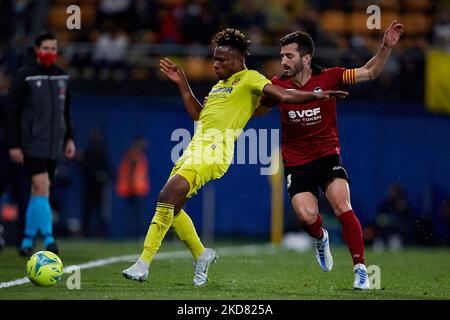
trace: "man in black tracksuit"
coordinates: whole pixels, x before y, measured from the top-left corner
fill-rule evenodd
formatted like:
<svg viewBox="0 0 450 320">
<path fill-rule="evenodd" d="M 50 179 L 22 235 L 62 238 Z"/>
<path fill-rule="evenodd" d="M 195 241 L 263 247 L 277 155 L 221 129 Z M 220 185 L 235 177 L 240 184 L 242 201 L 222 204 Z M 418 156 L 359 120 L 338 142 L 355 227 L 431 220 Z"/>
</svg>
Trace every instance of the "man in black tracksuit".
<svg viewBox="0 0 450 320">
<path fill-rule="evenodd" d="M 64 153 L 67 158 L 73 158 L 75 154 L 75 146 L 73 138 L 70 115 L 70 107 L 69 76 L 65 71 L 54 64 L 56 60 L 58 51 L 57 40 L 54 34 L 50 32 L 44 32 L 35 39 L 34 53 L 36 58 L 29 61 L 18 71 L 11 84 L 7 99 L 5 111 L 7 140 L 9 145 L 9 153 L 12 160 L 19 163 L 23 163 L 31 180 L 31 197 L 27 209 L 25 231 L 20 250 L 21 255 L 28 256 L 32 254 L 34 240 L 38 232 L 43 237 L 46 250 L 58 253 L 58 249 L 52 231 L 52 212 L 49 202 L 49 196 L 50 184 L 54 175 L 57 159 Z"/>
</svg>

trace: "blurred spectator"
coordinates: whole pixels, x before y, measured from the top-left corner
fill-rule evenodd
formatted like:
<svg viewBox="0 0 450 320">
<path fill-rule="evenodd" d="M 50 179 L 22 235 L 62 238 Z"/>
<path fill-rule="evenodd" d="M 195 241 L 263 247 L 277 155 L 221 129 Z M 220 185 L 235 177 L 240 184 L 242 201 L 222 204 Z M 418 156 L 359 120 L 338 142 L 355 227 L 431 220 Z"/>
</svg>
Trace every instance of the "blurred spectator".
<svg viewBox="0 0 450 320">
<path fill-rule="evenodd" d="M 15 22 L 14 9 L 14 5 L 12 0 L 2 0 L 0 3 L 0 51 L 2 46 L 9 43 L 13 37 L 15 32 Z"/>
<path fill-rule="evenodd" d="M 0 94 L 5 93 L 9 86 L 10 76 L 19 66 L 17 65 L 19 53 L 16 50 L 16 46 L 15 39 L 16 29 L 21 29 L 19 24 L 24 24 L 24 21 L 20 20 L 17 22 L 18 26 L 16 28 L 16 6 L 18 3 L 11 0 L 2 0 L 0 3 Z M 25 35 L 25 32 L 22 33 L 22 39 Z"/>
<path fill-rule="evenodd" d="M 403 186 L 400 184 L 396 183 L 389 186 L 388 196 L 381 206 L 376 217 L 375 224 L 376 236 L 374 244 L 374 249 L 383 249 L 387 247 L 392 250 L 400 249 L 409 239 L 409 229 L 411 214 L 410 205 L 406 197 Z"/>
<path fill-rule="evenodd" d="M 178 6 L 175 4 L 167 4 L 160 9 L 159 15 L 159 19 L 160 23 L 157 37 L 159 43 L 175 44 L 182 43 L 184 39 L 181 30 L 181 18 L 182 20 L 184 10 L 182 6 Z"/>
<path fill-rule="evenodd" d="M 99 36 L 95 44 L 93 59 L 95 67 L 97 70 L 97 75 L 103 80 L 104 80 L 110 77 L 110 73 L 120 71 L 124 72 L 126 65 L 125 59 L 126 55 L 126 50 L 128 46 L 128 38 L 126 34 L 114 28 L 112 20 L 105 23 L 106 31 Z M 124 77 L 119 74 L 119 79 L 115 80 L 120 80 Z"/>
<path fill-rule="evenodd" d="M 243 0 L 235 3 L 234 12 L 232 20 L 232 23 L 234 27 L 246 33 L 255 26 L 263 29 L 266 24 L 266 19 L 264 11 L 259 7 L 256 0 Z"/>
<path fill-rule="evenodd" d="M 141 234 L 140 226 L 144 216 L 145 210 L 145 201 L 146 197 L 150 191 L 149 169 L 146 151 L 148 143 L 145 137 L 141 136 L 136 138 L 129 149 L 125 153 L 120 163 L 116 185 L 116 192 L 120 197 L 125 199 L 130 210 L 128 212 L 126 219 L 129 225 L 129 230 L 126 230 L 126 234 L 130 235 L 136 240 Z"/>
<path fill-rule="evenodd" d="M 16 235 L 16 243 L 8 243 L 19 247 L 23 237 L 25 226 L 25 221 L 26 211 L 30 195 L 30 184 L 24 167 L 10 160 L 8 149 L 5 144 L 3 138 L 0 138 L 3 142 L 0 142 L 1 146 L 0 147 L 0 197 L 5 193 L 9 193 L 9 198 L 13 203 L 17 205 L 18 212 L 17 223 L 17 229 L 12 232 Z"/>
<path fill-rule="evenodd" d="M 303 10 L 298 10 L 299 14 L 295 18 L 293 25 L 296 26 L 296 30 L 304 31 L 310 35 L 315 42 L 318 41 L 319 23 L 318 25 L 319 17 L 319 13 L 312 9 L 307 9 Z"/>
<path fill-rule="evenodd" d="M 433 42 L 434 46 L 445 51 L 450 52 L 450 8 L 443 8 L 442 10 L 438 10 L 437 20 L 434 26 L 433 31 Z"/>
<path fill-rule="evenodd" d="M 184 36 L 184 40 L 188 43 L 195 43 L 208 44 L 217 29 L 218 23 L 217 16 L 215 15 L 215 11 L 211 2 L 203 2 L 198 0 L 191 3 L 186 7 L 181 23 Z"/>
<path fill-rule="evenodd" d="M 264 10 L 265 22 L 265 27 L 269 35 L 271 42 L 275 40 L 277 44 L 278 41 L 283 35 L 287 33 L 286 30 L 290 25 L 288 13 L 285 10 L 276 0 L 272 0 L 263 6 Z"/>
<path fill-rule="evenodd" d="M 67 236 L 70 232 L 68 229 L 68 216 L 67 195 L 72 183 L 72 176 L 69 168 L 71 165 L 67 159 L 60 159 L 52 182 L 50 188 L 50 198 L 49 198 L 52 214 L 53 231 L 56 236 Z"/>
<path fill-rule="evenodd" d="M 159 6 L 157 2 L 152 0 L 137 0 L 133 2 L 134 6 L 134 11 L 133 16 L 135 17 L 134 22 L 134 27 L 133 25 L 134 30 L 145 31 L 149 31 L 155 33 L 158 28 L 159 24 L 158 17 L 158 10 Z"/>
<path fill-rule="evenodd" d="M 14 6 L 14 20 L 15 36 L 21 39 L 25 39 L 31 30 L 34 12 L 34 8 L 37 1 L 29 0 L 13 0 Z"/>
<path fill-rule="evenodd" d="M 102 237 L 106 237 L 106 225 L 107 225 L 105 208 L 109 208 L 106 203 L 107 199 L 106 194 L 107 188 L 112 177 L 112 171 L 110 165 L 107 149 L 102 131 L 97 126 L 91 129 L 89 142 L 85 150 L 81 153 L 80 160 L 84 177 L 84 207 L 82 221 L 82 232 L 84 236 L 89 237 L 95 236 Z M 93 222 L 97 227 L 92 228 Z"/>
<path fill-rule="evenodd" d="M 97 21 L 101 27 L 105 21 L 114 21 L 116 25 L 120 28 L 128 28 L 130 23 L 133 19 L 131 18 L 132 10 L 132 0 L 101 0 L 98 11 Z"/>
<path fill-rule="evenodd" d="M 13 231 L 11 230 L 3 230 L 8 231 L 16 235 L 16 241 L 15 245 L 19 247 L 22 240 L 25 227 L 25 216 L 30 194 L 30 184 L 24 167 L 21 165 L 14 162 L 10 159 L 9 152 L 4 130 L 4 120 L 3 115 L 5 98 L 0 96 L 0 178 L 0 197 L 7 192 L 9 192 L 9 198 L 17 205 L 18 211 L 17 229 Z"/>
</svg>

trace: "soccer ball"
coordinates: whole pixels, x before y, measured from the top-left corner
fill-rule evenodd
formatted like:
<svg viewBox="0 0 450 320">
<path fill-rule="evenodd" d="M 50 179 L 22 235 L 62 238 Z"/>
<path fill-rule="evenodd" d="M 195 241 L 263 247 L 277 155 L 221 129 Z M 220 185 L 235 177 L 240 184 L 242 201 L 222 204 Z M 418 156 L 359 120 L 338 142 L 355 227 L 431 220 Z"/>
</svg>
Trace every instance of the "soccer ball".
<svg viewBox="0 0 450 320">
<path fill-rule="evenodd" d="M 49 287 L 54 285 L 60 281 L 62 277 L 63 273 L 63 264 L 61 260 L 57 255 L 52 252 L 48 251 L 39 251 L 31 256 L 27 263 L 27 275 L 32 283 L 38 286 Z"/>
</svg>

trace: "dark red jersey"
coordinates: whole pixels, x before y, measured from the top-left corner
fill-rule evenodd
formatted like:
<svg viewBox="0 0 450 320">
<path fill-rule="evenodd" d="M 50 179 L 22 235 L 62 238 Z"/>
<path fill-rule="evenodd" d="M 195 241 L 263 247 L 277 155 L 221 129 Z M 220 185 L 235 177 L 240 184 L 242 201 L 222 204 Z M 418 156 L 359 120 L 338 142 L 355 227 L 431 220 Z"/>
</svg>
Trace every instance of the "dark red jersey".
<svg viewBox="0 0 450 320">
<path fill-rule="evenodd" d="M 336 108 L 336 98 L 325 100 L 317 101 L 301 104 L 295 104 L 279 103 L 279 109 L 281 122 L 282 136 L 282 154 L 285 167 L 302 165 L 322 157 L 336 154 L 340 154 L 340 147 L 338 138 Z M 319 74 L 313 75 L 303 87 L 298 87 L 292 80 L 292 78 L 285 78 L 277 76 L 272 79 L 273 84 L 284 88 L 303 91 L 330 90 L 342 90 L 342 86 L 346 84 L 354 83 L 355 75 L 355 69 L 347 70 L 343 68 L 335 67 L 333 68 L 325 69 Z M 261 104 L 270 106 L 269 99 L 263 98 Z"/>
</svg>

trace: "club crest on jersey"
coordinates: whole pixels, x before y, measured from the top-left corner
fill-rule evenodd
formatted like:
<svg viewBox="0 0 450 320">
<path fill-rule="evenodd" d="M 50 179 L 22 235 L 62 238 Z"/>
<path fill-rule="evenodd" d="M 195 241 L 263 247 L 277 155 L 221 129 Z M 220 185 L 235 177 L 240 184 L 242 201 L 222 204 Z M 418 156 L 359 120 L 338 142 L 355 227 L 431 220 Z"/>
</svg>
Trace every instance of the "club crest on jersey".
<svg viewBox="0 0 450 320">
<path fill-rule="evenodd" d="M 323 91 L 322 88 L 318 87 L 315 87 L 313 90 L 313 92 L 322 92 Z"/>
<path fill-rule="evenodd" d="M 232 83 L 231 85 L 237 85 L 235 84 L 239 83 L 240 79 L 238 76 Z"/>
</svg>

